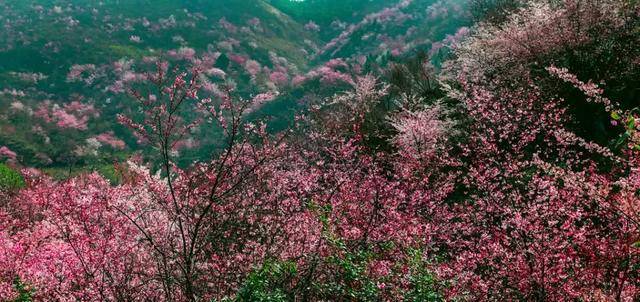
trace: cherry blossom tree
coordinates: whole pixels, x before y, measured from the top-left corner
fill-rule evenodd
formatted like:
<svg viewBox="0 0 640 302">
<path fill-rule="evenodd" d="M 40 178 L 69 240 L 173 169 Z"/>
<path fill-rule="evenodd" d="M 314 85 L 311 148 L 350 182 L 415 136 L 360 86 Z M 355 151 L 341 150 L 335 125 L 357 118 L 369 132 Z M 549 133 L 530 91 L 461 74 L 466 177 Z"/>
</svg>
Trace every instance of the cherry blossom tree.
<svg viewBox="0 0 640 302">
<path fill-rule="evenodd" d="M 226 40 L 227 56 L 255 79 L 263 74 L 273 83 L 272 90 L 244 99 L 231 80 L 232 75 L 214 67 L 220 53 L 198 54 L 185 46 L 169 53 L 181 66 L 155 58 L 145 58 L 148 69 L 125 59 L 114 63 L 117 77 L 111 91 L 127 93 L 140 110 L 122 111 L 117 120 L 151 150 L 115 166 L 121 181 L 113 186 L 95 172 L 57 181 L 32 169 L 23 169 L 27 188 L 0 195 L 0 247 L 0 299 L 13 299 L 28 291 L 36 300 L 147 301 L 255 300 L 261 297 L 307 301 L 353 300 L 374 301 L 470 300 L 633 301 L 640 299 L 640 160 L 639 110 L 633 102 L 633 80 L 635 53 L 627 47 L 628 29 L 637 27 L 637 5 L 615 1 L 564 1 L 556 4 L 533 0 L 512 13 L 502 22 L 481 23 L 447 39 L 452 43 L 452 57 L 438 78 L 425 53 L 413 61 L 388 67 L 389 83 L 376 75 L 360 73 L 364 60 L 334 59 L 291 80 L 295 86 L 317 77 L 324 86 L 336 85 L 335 95 L 311 101 L 287 130 L 270 134 L 266 120 L 249 121 L 248 115 L 280 95 L 275 88 L 285 91 L 295 71 L 285 58 L 271 52 L 269 68 L 233 50 L 238 41 Z M 100 114 L 92 105 L 76 101 L 62 106 L 43 101 L 33 115 L 60 128 L 87 129 L 90 119 Z M 410 17 L 401 12 L 414 2 L 402 1 L 351 26 L 319 52 L 336 54 L 356 30 L 372 22 L 402 22 Z M 222 144 L 209 158 L 184 164 L 179 151 L 198 145 L 197 134 L 212 131 Z M 577 53 L 601 59 L 602 52 L 618 54 L 610 65 L 593 69 L 575 67 Z M 598 139 L 581 130 L 590 121 L 579 114 L 582 107 L 591 110 L 593 122 L 607 121 L 606 136 Z M 87 139 L 87 148 L 104 144 L 119 150 L 127 145 L 111 131 Z M 67 81 L 80 81 L 97 69 L 90 64 L 72 67 Z M 248 31 L 222 19 L 217 23 L 229 34 Z M 17 153 L 1 146 L 0 157 L 15 159 Z M 426 13 L 446 12 L 442 3 L 435 3 Z M 176 22 L 173 16 L 159 23 L 171 28 Z M 253 28 L 261 26 L 259 20 L 248 21 Z"/>
</svg>

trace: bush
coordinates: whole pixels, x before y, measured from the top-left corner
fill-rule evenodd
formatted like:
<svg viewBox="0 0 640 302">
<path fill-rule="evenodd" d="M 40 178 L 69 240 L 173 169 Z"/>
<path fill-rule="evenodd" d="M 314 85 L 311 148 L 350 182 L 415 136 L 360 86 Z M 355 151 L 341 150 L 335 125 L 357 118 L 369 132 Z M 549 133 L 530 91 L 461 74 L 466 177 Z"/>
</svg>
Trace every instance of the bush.
<svg viewBox="0 0 640 302">
<path fill-rule="evenodd" d="M 439 301 L 444 301 L 444 297 L 441 293 L 440 288 L 442 285 L 434 274 L 428 268 L 428 262 L 423 258 L 424 251 L 420 249 L 410 250 L 410 273 L 409 278 L 411 291 L 410 289 L 405 295 L 404 301 L 430 301 L 434 302 Z"/>
<path fill-rule="evenodd" d="M 14 280 L 14 288 L 18 294 L 12 302 L 29 302 L 33 301 L 33 296 L 35 292 L 35 290 L 24 283 L 22 281 L 18 276 Z"/>
<path fill-rule="evenodd" d="M 242 287 L 238 292 L 237 301 L 274 302 L 285 301 L 289 301 L 293 300 L 294 296 L 293 290 L 291 285 L 294 277 L 297 275 L 297 267 L 295 263 L 286 261 L 284 262 L 267 262 L 259 269 L 250 274 Z"/>
<path fill-rule="evenodd" d="M 7 190 L 11 191 L 19 189 L 24 187 L 25 183 L 23 178 L 20 173 L 11 168 L 4 164 L 0 163 L 0 190 Z"/>
</svg>

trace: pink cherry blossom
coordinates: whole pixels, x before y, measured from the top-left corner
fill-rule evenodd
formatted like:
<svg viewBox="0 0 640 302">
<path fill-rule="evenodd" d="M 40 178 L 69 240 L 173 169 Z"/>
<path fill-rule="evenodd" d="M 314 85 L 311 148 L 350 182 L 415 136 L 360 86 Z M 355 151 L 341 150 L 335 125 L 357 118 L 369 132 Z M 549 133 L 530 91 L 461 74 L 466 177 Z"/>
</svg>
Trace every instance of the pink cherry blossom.
<svg viewBox="0 0 640 302">
<path fill-rule="evenodd" d="M 8 148 L 9 147 L 3 146 L 1 147 L 0 148 L 0 157 L 8 159 L 14 161 L 17 159 L 17 154 L 13 151 Z"/>
</svg>

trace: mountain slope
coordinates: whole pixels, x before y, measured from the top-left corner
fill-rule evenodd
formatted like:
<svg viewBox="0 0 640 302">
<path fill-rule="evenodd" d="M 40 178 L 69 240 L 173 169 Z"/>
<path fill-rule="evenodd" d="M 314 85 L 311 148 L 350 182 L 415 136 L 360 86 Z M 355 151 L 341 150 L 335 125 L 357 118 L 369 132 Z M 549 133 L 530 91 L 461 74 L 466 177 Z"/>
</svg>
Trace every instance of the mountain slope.
<svg viewBox="0 0 640 302">
<path fill-rule="evenodd" d="M 316 97 L 332 93 L 336 86 L 313 80 L 327 75 L 347 78 L 357 74 L 365 62 L 380 64 L 408 54 L 417 49 L 433 50 L 434 42 L 444 39 L 468 22 L 461 6 L 447 0 L 359 1 L 314 0 L 303 2 L 276 0 L 203 0 L 181 1 L 159 0 L 103 1 L 98 3 L 84 0 L 33 0 L 0 3 L 0 25 L 0 105 L 0 145 L 15 151 L 20 162 L 28 166 L 51 167 L 83 166 L 111 162 L 114 158 L 121 158 L 140 148 L 133 137 L 114 121 L 117 113 L 137 110 L 117 86 L 134 74 L 137 62 L 157 56 L 185 63 L 203 55 L 214 58 L 220 74 L 210 79 L 213 90 L 225 82 L 231 82 L 239 95 L 247 98 L 267 90 L 280 97 L 273 104 L 259 110 L 255 116 L 274 115 L 287 118 L 300 103 L 299 99 L 312 94 Z M 203 139 L 202 144 L 215 149 L 215 134 L 208 139 Z"/>
</svg>

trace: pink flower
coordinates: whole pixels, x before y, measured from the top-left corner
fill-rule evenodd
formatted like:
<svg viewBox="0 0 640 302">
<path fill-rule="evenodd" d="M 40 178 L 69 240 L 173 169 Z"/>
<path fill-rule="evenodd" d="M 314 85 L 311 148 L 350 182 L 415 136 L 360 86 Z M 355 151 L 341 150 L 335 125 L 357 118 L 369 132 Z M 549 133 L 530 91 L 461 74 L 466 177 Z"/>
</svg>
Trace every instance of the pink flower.
<svg viewBox="0 0 640 302">
<path fill-rule="evenodd" d="M 88 117 L 85 116 L 81 117 L 77 117 L 76 115 L 68 113 L 67 111 L 60 109 L 56 109 L 52 111 L 52 115 L 56 121 L 56 125 L 61 128 L 71 128 L 81 130 L 87 130 Z"/>
<path fill-rule="evenodd" d="M 304 29 L 310 31 L 316 32 L 320 31 L 320 26 L 315 23 L 316 22 L 310 21 L 309 22 L 305 24 Z"/>
<path fill-rule="evenodd" d="M 384 277 L 390 274 L 391 270 L 392 263 L 389 261 L 383 260 L 381 261 L 375 261 L 371 264 L 370 265 L 370 270 L 374 277 Z"/>
<path fill-rule="evenodd" d="M 110 146 L 115 149 L 124 149 L 125 147 L 125 142 L 121 140 L 114 136 L 113 132 L 107 132 L 99 135 L 95 137 L 97 141 Z"/>
<path fill-rule="evenodd" d="M 257 61 L 253 60 L 247 60 L 244 65 L 245 69 L 251 76 L 255 76 L 262 71 L 262 66 Z"/>
<path fill-rule="evenodd" d="M 226 20 L 227 19 L 223 17 L 218 22 L 220 26 L 226 30 L 231 33 L 233 33 L 237 32 L 237 27 Z"/>
<path fill-rule="evenodd" d="M 8 159 L 14 161 L 17 159 L 17 154 L 11 150 L 7 147 L 6 146 L 2 146 L 1 148 L 0 146 L 0 158 L 2 158 L 3 157 Z"/>
<path fill-rule="evenodd" d="M 244 56 L 236 54 L 230 53 L 232 54 L 227 54 L 227 57 L 233 62 L 239 65 L 244 65 L 245 63 L 248 59 Z"/>
<path fill-rule="evenodd" d="M 283 86 L 288 85 L 289 81 L 289 78 L 287 74 L 283 72 L 277 71 L 275 71 L 271 73 L 269 77 L 271 82 L 279 86 Z"/>
</svg>

